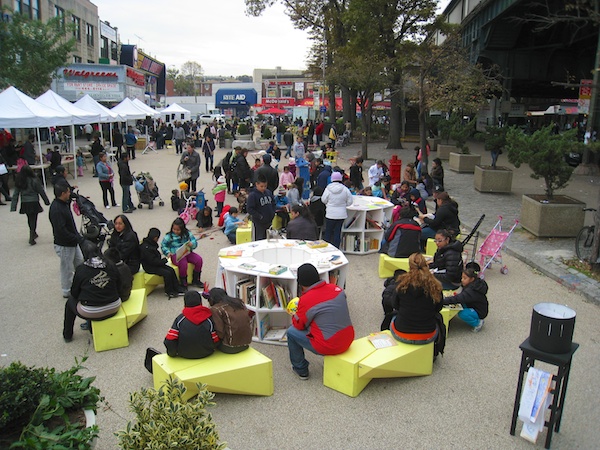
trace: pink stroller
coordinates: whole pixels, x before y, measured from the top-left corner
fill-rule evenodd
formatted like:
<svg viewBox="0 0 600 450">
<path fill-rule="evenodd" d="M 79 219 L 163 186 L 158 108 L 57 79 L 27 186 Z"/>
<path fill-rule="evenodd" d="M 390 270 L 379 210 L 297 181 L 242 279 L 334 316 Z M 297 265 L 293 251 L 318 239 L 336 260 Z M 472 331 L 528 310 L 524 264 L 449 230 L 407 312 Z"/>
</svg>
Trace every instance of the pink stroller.
<svg viewBox="0 0 600 450">
<path fill-rule="evenodd" d="M 502 264 L 502 258 L 501 253 L 502 247 L 514 230 L 518 224 L 518 220 L 516 220 L 513 226 L 506 232 L 502 231 L 502 216 L 498 216 L 499 220 L 494 226 L 490 233 L 486 238 L 479 249 L 480 259 L 479 265 L 481 266 L 480 276 L 482 279 L 486 268 L 490 267 L 493 261 L 498 262 Z M 508 269 L 506 265 L 502 265 L 500 270 L 502 274 L 508 274 Z"/>
<path fill-rule="evenodd" d="M 196 196 L 191 196 L 186 200 L 186 205 L 183 211 L 178 216 L 183 220 L 186 225 L 188 224 L 190 220 L 195 220 L 198 210 L 196 206 Z"/>
</svg>

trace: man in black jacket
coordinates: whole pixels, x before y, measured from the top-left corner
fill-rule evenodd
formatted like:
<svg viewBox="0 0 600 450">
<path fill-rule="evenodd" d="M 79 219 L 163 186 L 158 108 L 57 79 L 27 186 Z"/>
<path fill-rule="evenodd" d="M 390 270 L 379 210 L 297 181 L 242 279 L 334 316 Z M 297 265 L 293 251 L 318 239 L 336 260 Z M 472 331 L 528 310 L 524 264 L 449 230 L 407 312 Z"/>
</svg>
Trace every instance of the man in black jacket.
<svg viewBox="0 0 600 450">
<path fill-rule="evenodd" d="M 263 176 L 267 181 L 267 189 L 273 193 L 277 190 L 279 182 L 279 176 L 277 170 L 271 166 L 272 158 L 270 154 L 266 154 L 262 157 L 264 164 L 260 168 L 255 171 L 254 176 L 254 182 L 256 182 L 259 177 Z"/>
<path fill-rule="evenodd" d="M 202 305 L 202 299 L 199 291 L 188 291 L 184 297 L 184 308 L 182 312 L 176 319 L 166 335 L 164 342 L 168 355 L 172 357 L 180 357 L 190 359 L 199 359 L 209 356 L 213 353 L 219 342 L 219 338 L 216 332 L 212 319 L 212 313 L 210 309 Z"/>
<path fill-rule="evenodd" d="M 237 148 L 236 151 L 237 155 L 235 161 L 235 166 L 234 171 L 237 182 L 239 188 L 248 188 L 250 185 L 252 174 L 252 172 L 246 158 L 248 153 L 248 149 L 242 149 L 238 152 Z"/>
<path fill-rule="evenodd" d="M 123 213 L 131 213 L 137 208 L 133 205 L 131 197 L 130 186 L 133 185 L 134 179 L 133 175 L 130 170 L 129 163 L 128 165 L 129 158 L 129 154 L 126 152 L 121 155 L 121 158 L 118 163 L 118 169 L 121 187 L 123 192 L 122 199 L 122 207 Z"/>
<path fill-rule="evenodd" d="M 276 212 L 275 201 L 272 193 L 267 188 L 267 180 L 260 176 L 255 183 L 255 187 L 250 193 L 247 200 L 247 213 L 251 216 L 253 227 L 253 241 L 266 239 L 266 233 L 271 224 Z"/>
<path fill-rule="evenodd" d="M 84 241 L 83 236 L 78 232 L 70 209 L 71 193 L 70 188 L 65 184 L 59 183 L 54 186 L 55 198 L 52 203 L 49 210 L 49 218 L 52 225 L 54 238 L 54 249 L 60 260 L 60 269 L 62 294 L 64 298 L 68 299 L 73 279 L 74 271 L 77 266 L 83 262 L 83 255 L 78 245 Z"/>
</svg>

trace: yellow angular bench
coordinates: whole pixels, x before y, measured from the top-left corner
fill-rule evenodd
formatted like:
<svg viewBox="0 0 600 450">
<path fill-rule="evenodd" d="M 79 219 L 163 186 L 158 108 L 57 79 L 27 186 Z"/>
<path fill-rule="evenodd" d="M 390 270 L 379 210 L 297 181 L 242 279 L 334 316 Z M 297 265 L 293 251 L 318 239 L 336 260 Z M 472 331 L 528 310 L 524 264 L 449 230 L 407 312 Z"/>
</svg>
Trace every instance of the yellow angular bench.
<svg viewBox="0 0 600 450">
<path fill-rule="evenodd" d="M 460 309 L 451 308 L 445 307 L 444 306 L 440 312 L 442 316 L 444 323 L 446 327 L 446 332 L 448 335 L 449 324 L 450 320 L 451 320 L 459 313 Z"/>
<path fill-rule="evenodd" d="M 274 390 L 272 360 L 252 348 L 236 354 L 226 354 L 217 350 L 211 356 L 201 359 L 188 359 L 176 357 L 170 357 L 166 354 L 156 355 L 152 361 L 154 386 L 156 390 L 171 376 L 182 381 L 187 389 L 185 396 L 186 400 L 198 394 L 196 383 L 204 383 L 211 392 L 232 394 L 266 396 L 271 396 Z"/>
<path fill-rule="evenodd" d="M 382 252 L 379 256 L 378 273 L 380 278 L 387 278 L 392 277 L 396 269 L 402 269 L 408 272 L 409 270 L 408 258 L 394 258 Z"/>
<path fill-rule="evenodd" d="M 193 281 L 193 277 L 194 265 L 188 262 L 187 279 L 188 283 L 190 286 Z M 179 279 L 179 273 L 178 266 L 175 265 L 170 262 L 169 261 L 168 265 L 173 268 L 175 272 L 178 279 Z"/>
<path fill-rule="evenodd" d="M 126 347 L 129 345 L 128 334 L 128 329 L 132 327 L 148 315 L 146 289 L 136 289 L 131 291 L 130 297 L 127 301 L 122 303 L 121 307 L 115 315 L 107 319 L 98 321 L 94 320 L 91 321 L 93 336 L 94 348 L 98 352 Z"/>
<path fill-rule="evenodd" d="M 422 345 L 413 345 L 395 341 L 397 345 L 377 350 L 366 337 L 355 340 L 347 351 L 339 355 L 325 356 L 323 382 L 325 386 L 352 397 L 357 397 L 373 378 L 391 378 L 420 376 L 431 375 L 433 368 L 433 343 Z M 384 333 L 391 334 L 389 330 Z"/>
<path fill-rule="evenodd" d="M 241 226 L 236 229 L 236 244 L 240 244 L 250 242 L 252 241 L 252 223 L 250 222 L 249 221 L 247 226 Z"/>
</svg>

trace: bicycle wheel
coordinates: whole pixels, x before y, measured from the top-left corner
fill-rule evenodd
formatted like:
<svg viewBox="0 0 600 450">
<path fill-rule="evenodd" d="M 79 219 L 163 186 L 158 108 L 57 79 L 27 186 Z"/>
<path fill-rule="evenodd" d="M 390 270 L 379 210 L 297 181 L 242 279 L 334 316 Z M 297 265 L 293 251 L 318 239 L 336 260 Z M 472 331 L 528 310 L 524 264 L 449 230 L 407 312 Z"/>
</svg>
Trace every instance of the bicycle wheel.
<svg viewBox="0 0 600 450">
<path fill-rule="evenodd" d="M 579 260 L 589 262 L 594 242 L 595 226 L 584 226 L 579 232 L 576 238 L 576 253 Z"/>
</svg>

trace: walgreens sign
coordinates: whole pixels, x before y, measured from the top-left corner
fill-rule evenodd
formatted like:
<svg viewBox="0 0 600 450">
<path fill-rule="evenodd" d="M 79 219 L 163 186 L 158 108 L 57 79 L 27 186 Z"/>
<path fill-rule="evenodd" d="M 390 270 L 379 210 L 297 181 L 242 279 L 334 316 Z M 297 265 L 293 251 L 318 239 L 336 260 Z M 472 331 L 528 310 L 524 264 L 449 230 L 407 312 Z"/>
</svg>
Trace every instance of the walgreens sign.
<svg viewBox="0 0 600 450">
<path fill-rule="evenodd" d="M 84 70 L 77 70 L 65 68 L 63 71 L 63 75 L 66 77 L 80 77 L 86 79 L 90 77 L 105 78 L 118 78 L 118 74 L 115 72 L 100 71 Z"/>
</svg>

